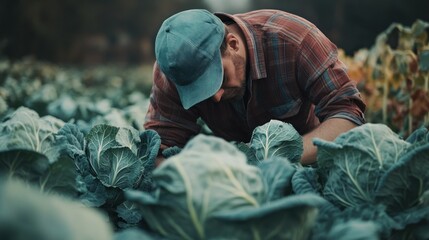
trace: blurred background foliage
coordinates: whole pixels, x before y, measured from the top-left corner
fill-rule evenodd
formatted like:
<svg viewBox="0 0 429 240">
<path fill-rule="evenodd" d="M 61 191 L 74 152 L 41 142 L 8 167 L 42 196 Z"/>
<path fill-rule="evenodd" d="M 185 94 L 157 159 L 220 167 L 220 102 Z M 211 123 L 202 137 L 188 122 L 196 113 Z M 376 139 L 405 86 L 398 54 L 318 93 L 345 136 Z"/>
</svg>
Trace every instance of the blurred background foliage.
<svg viewBox="0 0 429 240">
<path fill-rule="evenodd" d="M 18 59 L 29 56 L 42 60 L 58 63 L 82 65 L 90 65 L 111 63 L 118 64 L 129 64 L 152 63 L 154 59 L 153 54 L 153 44 L 156 33 L 163 20 L 178 11 L 193 8 L 206 8 L 212 11 L 235 13 L 264 8 L 272 8 L 284 10 L 304 17 L 316 24 L 328 37 L 348 54 L 352 56 L 357 49 L 370 47 L 374 42 L 375 37 L 393 22 L 397 22 L 406 25 L 411 25 L 416 19 L 429 20 L 429 1 L 425 0 L 307 0 L 202 0 L 160 0 L 154 1 L 138 0 L 0 0 L 0 54 L 10 59 Z"/>
</svg>

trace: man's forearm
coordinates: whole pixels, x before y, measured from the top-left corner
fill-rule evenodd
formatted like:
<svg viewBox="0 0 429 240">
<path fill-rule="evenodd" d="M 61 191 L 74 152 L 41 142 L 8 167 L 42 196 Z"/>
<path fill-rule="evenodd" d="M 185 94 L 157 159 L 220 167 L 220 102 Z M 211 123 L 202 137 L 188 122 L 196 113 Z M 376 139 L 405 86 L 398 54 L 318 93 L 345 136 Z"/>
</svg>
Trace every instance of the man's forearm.
<svg viewBox="0 0 429 240">
<path fill-rule="evenodd" d="M 349 120 L 338 118 L 333 118 L 327 120 L 319 125 L 317 128 L 308 133 L 303 136 L 303 140 L 304 150 L 303 155 L 300 162 L 304 165 L 315 163 L 317 154 L 317 148 L 312 144 L 312 139 L 316 137 L 325 140 L 331 141 L 335 139 L 338 135 L 351 129 L 357 126 Z"/>
</svg>

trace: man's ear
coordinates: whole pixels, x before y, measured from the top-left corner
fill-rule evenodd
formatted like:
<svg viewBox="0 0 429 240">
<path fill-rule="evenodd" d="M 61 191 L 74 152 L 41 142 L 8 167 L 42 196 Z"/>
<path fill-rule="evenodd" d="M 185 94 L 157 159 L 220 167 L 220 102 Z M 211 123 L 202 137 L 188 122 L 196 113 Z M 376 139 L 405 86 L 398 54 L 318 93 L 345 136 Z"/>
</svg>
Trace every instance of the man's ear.
<svg viewBox="0 0 429 240">
<path fill-rule="evenodd" d="M 232 33 L 228 33 L 226 37 L 226 39 L 227 47 L 236 52 L 238 51 L 240 46 L 239 47 L 239 42 L 237 37 L 236 35 Z"/>
</svg>

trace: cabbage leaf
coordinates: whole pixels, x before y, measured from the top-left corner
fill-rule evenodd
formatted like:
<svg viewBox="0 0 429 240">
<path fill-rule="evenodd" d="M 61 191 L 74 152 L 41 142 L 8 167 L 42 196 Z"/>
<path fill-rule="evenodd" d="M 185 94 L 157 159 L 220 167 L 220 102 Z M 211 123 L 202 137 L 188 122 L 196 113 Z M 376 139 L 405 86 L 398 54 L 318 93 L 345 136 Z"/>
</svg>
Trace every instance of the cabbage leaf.
<svg viewBox="0 0 429 240">
<path fill-rule="evenodd" d="M 414 148 L 402 157 L 400 162 L 389 170 L 381 179 L 375 195 L 375 201 L 387 205 L 387 211 L 392 214 L 397 214 L 412 208 L 416 211 L 421 211 L 421 208 L 429 208 L 429 144 L 427 144 L 416 148 Z"/>
<path fill-rule="evenodd" d="M 108 149 L 104 152 L 100 158 L 99 167 L 97 176 L 100 180 L 104 184 L 109 187 L 118 187 L 122 189 L 129 188 L 133 187 L 134 183 L 138 180 L 143 170 L 143 166 L 142 162 L 138 160 L 137 156 L 127 147 L 122 147 L 118 148 L 112 148 Z"/>
<path fill-rule="evenodd" d="M 375 192 L 380 180 L 384 173 L 399 161 L 401 157 L 411 144 L 401 139 L 389 128 L 385 125 L 381 124 L 373 124 L 367 123 L 342 134 L 332 142 L 314 138 L 313 143 L 318 147 L 317 160 L 319 167 L 319 172 L 325 182 L 323 192 L 324 197 L 338 206 L 349 207 L 374 202 Z"/>
<path fill-rule="evenodd" d="M 287 237 L 295 239 L 303 239 L 308 235 L 317 215 L 317 206 L 325 201 L 320 197 L 314 194 L 283 198 L 273 201 L 269 201 L 270 196 L 267 187 L 267 183 L 259 168 L 247 164 L 245 155 L 233 145 L 219 138 L 211 136 L 198 135 L 186 144 L 182 151 L 163 162 L 153 173 L 153 180 L 157 187 L 152 193 L 137 191 L 126 191 L 126 198 L 139 204 L 143 215 L 149 225 L 155 232 L 171 239 L 220 239 L 224 238 L 241 239 L 277 239 Z"/>
<path fill-rule="evenodd" d="M 59 150 L 56 145 L 56 140 L 55 135 L 64 124 L 64 122 L 51 116 L 47 116 L 40 118 L 39 116 L 35 111 L 25 107 L 20 107 L 5 118 L 0 124 L 0 150 L 21 149 L 26 149 L 33 150 L 42 154 L 46 155 L 51 163 L 56 161 L 59 155 Z"/>
<path fill-rule="evenodd" d="M 271 120 L 271 121 L 261 126 L 255 128 L 252 134 L 250 142 L 250 146 L 255 152 L 256 158 L 260 161 L 267 159 L 275 156 L 288 158 L 287 159 L 292 162 L 299 162 L 301 158 L 303 151 L 303 145 L 302 138 L 292 125 L 278 120 Z"/>
<path fill-rule="evenodd" d="M 119 128 L 107 125 L 95 125 L 91 130 L 86 137 L 87 138 L 89 154 L 89 161 L 93 169 L 98 176 L 102 163 L 102 156 L 103 152 L 110 148 L 120 146 L 116 141 L 116 136 L 119 130 Z"/>
</svg>

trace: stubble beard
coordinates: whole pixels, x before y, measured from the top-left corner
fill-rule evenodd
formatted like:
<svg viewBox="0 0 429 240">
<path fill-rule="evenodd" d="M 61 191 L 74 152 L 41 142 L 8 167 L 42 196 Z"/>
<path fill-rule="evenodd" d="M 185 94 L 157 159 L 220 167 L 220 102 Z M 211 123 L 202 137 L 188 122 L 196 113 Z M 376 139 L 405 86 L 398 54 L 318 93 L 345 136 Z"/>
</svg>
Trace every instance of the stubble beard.
<svg viewBox="0 0 429 240">
<path fill-rule="evenodd" d="M 232 59 L 234 66 L 236 70 L 236 75 L 237 79 L 240 79 L 241 86 L 239 87 L 229 88 L 225 89 L 224 99 L 228 101 L 235 101 L 240 100 L 244 97 L 246 90 L 246 65 L 245 61 L 243 57 L 238 55 L 232 55 Z"/>
</svg>

